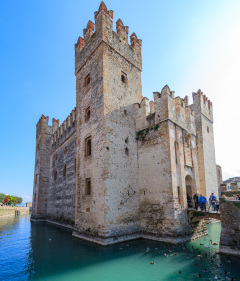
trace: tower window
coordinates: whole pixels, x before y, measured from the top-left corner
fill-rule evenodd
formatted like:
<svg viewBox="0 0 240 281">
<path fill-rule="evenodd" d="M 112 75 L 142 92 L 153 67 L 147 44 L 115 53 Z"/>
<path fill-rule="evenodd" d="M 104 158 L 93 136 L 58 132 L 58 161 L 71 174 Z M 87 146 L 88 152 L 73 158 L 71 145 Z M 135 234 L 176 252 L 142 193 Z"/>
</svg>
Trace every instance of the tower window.
<svg viewBox="0 0 240 281">
<path fill-rule="evenodd" d="M 85 139 L 85 155 L 86 157 L 91 156 L 91 136 Z"/>
<path fill-rule="evenodd" d="M 87 195 L 91 195 L 91 179 L 90 178 L 86 178 L 86 182 L 85 193 Z"/>
<path fill-rule="evenodd" d="M 128 156 L 129 154 L 129 150 L 126 146 L 125 151 L 125 155 Z"/>
<path fill-rule="evenodd" d="M 63 176 L 66 176 L 66 165 L 64 165 L 63 174 Z"/>
<path fill-rule="evenodd" d="M 127 82 L 127 73 L 126 75 L 123 71 L 121 74 L 121 81 L 126 84 Z"/>
<path fill-rule="evenodd" d="M 38 176 L 37 174 L 35 177 L 35 184 L 37 184 L 37 180 Z"/>
<path fill-rule="evenodd" d="M 67 152 L 67 146 L 65 146 L 64 150 L 64 154 L 68 153 Z"/>
<path fill-rule="evenodd" d="M 56 182 L 57 178 L 57 171 L 55 171 L 54 175 L 54 179 Z"/>
<path fill-rule="evenodd" d="M 90 118 L 91 114 L 90 107 L 88 107 L 85 112 L 85 121 L 88 121 Z"/>
<path fill-rule="evenodd" d="M 58 160 L 58 154 L 55 155 L 55 160 Z"/>
<path fill-rule="evenodd" d="M 207 131 L 209 134 L 209 127 L 207 125 Z"/>
<path fill-rule="evenodd" d="M 91 81 L 90 73 L 85 77 L 84 84 L 85 87 L 89 85 Z"/>
</svg>

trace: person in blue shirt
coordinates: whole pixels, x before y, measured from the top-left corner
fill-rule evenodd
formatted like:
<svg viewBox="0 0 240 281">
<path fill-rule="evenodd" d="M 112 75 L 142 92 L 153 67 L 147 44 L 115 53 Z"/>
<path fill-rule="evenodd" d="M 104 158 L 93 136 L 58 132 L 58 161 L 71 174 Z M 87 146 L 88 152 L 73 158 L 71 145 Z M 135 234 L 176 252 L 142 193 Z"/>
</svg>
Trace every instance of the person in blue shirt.
<svg viewBox="0 0 240 281">
<path fill-rule="evenodd" d="M 206 197 L 201 194 L 200 194 L 199 198 L 199 202 L 201 210 L 202 211 L 206 211 L 206 204 L 207 200 Z"/>
<path fill-rule="evenodd" d="M 216 211 L 215 201 L 216 197 L 216 195 L 215 197 L 213 192 L 211 195 L 211 202 L 213 209 L 213 211 Z"/>
</svg>

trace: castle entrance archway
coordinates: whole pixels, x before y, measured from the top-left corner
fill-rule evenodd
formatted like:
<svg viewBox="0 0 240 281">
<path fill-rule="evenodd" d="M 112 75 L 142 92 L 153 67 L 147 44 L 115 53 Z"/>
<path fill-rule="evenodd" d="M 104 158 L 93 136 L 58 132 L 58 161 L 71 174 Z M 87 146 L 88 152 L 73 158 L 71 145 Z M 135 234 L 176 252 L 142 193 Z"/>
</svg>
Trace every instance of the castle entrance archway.
<svg viewBox="0 0 240 281">
<path fill-rule="evenodd" d="M 188 208 L 192 208 L 193 206 L 193 181 L 191 176 L 189 175 L 188 174 L 185 178 L 186 191 L 187 199 L 187 204 Z"/>
</svg>

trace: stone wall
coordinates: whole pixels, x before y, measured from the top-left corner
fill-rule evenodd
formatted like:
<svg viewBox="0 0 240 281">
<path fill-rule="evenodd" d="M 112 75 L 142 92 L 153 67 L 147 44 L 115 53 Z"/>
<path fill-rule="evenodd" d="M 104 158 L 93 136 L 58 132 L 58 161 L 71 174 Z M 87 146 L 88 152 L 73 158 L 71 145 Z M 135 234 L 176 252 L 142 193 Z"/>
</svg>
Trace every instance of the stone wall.
<svg viewBox="0 0 240 281">
<path fill-rule="evenodd" d="M 223 184 L 222 173 L 222 169 L 220 165 L 216 165 L 217 175 L 218 192 L 219 197 L 221 197 L 221 184 Z"/>
<path fill-rule="evenodd" d="M 212 104 L 210 100 L 203 94 L 201 90 L 198 90 L 198 92 L 193 94 L 193 103 L 191 106 L 191 108 L 194 112 L 197 134 L 198 164 L 199 169 L 200 187 L 200 192 L 208 198 L 212 192 L 218 197 L 218 193 L 217 174 L 216 170 L 215 147 L 214 143 L 213 120 L 213 113 Z"/>
<path fill-rule="evenodd" d="M 133 33 L 130 37 L 131 44 L 128 43 L 128 27 L 119 19 L 116 23 L 116 33 L 113 29 L 113 12 L 101 2 L 99 9 L 95 14 L 95 23 L 89 21 L 83 32 L 84 38 L 80 37 L 75 45 L 76 107 L 59 128 L 58 120 L 53 119 L 53 126 L 48 126 L 46 117 L 40 120 L 37 131 L 37 142 L 35 172 L 33 218 L 41 218 L 67 225 L 74 225 L 73 235 L 88 240 L 104 245 L 141 237 L 176 243 L 187 240 L 195 232 L 189 225 L 187 210 L 187 194 L 192 198 L 197 191 L 206 194 L 214 193 L 217 186 L 212 119 L 212 105 L 200 91 L 194 97 L 194 104 L 189 106 L 187 96 L 183 99 L 175 96 L 167 85 L 159 92 L 154 92 L 154 102 L 142 97 L 141 74 L 142 66 L 141 49 L 142 41 Z M 204 225 L 200 223 L 195 225 L 196 233 L 205 232 Z"/>
<path fill-rule="evenodd" d="M 221 198 L 220 202 L 220 206 L 222 219 L 221 221 L 222 225 L 221 230 L 220 243 L 219 252 L 221 253 L 240 256 L 240 201 L 238 200 L 226 200 Z"/>
<path fill-rule="evenodd" d="M 34 173 L 33 194 L 33 199 L 32 218 L 47 218 L 47 207 L 48 199 L 47 194 L 50 182 L 50 177 L 49 179 L 50 171 L 50 157 L 52 149 L 51 144 L 51 138 L 58 128 L 59 120 L 55 120 L 53 117 L 52 127 L 48 125 L 49 117 L 42 116 L 37 124 L 36 137 L 36 142 L 35 165 Z"/>
<path fill-rule="evenodd" d="M 139 184 L 137 150 L 137 143 L 135 139 L 135 133 L 136 125 L 134 107 L 134 102 L 140 102 L 142 97 L 141 90 L 141 49 L 140 42 L 135 35 L 131 37 L 131 46 L 128 45 L 128 29 L 121 21 L 117 21 L 117 33 L 113 32 L 112 11 L 107 10 L 106 6 L 101 4 L 99 10 L 95 14 L 95 24 L 89 22 L 87 27 L 84 31 L 84 46 L 83 50 L 79 41 L 76 46 L 76 53 L 75 57 L 76 65 L 77 101 L 77 144 L 76 148 L 77 162 L 77 196 L 75 229 L 73 235 L 103 244 L 108 244 L 132 237 L 139 237 L 140 230 L 139 211 Z M 90 156 L 85 156 L 86 138 L 91 138 L 91 148 L 92 152 Z M 86 194 L 86 180 L 91 180 L 91 194 Z M 91 117 L 87 121 L 85 112 L 88 107 L 91 111 Z M 90 83 L 86 85 L 85 81 L 88 74 L 90 78 Z M 91 29 L 96 30 L 90 37 L 86 36 L 91 33 Z"/>
</svg>

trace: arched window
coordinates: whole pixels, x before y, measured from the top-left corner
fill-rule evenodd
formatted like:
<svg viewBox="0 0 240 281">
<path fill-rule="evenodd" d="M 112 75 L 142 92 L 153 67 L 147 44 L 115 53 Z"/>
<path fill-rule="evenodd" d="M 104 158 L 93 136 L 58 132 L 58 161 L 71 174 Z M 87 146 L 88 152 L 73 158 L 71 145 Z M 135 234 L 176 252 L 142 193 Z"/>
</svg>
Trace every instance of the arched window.
<svg viewBox="0 0 240 281">
<path fill-rule="evenodd" d="M 86 181 L 85 194 L 87 195 L 91 195 L 91 179 L 89 178 L 87 178 Z"/>
<path fill-rule="evenodd" d="M 121 81 L 126 84 L 127 82 L 127 74 L 123 72 L 121 74 Z"/>
<path fill-rule="evenodd" d="M 85 155 L 86 157 L 91 156 L 91 137 L 89 137 L 85 139 Z"/>
</svg>

